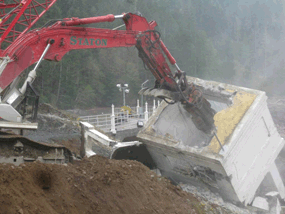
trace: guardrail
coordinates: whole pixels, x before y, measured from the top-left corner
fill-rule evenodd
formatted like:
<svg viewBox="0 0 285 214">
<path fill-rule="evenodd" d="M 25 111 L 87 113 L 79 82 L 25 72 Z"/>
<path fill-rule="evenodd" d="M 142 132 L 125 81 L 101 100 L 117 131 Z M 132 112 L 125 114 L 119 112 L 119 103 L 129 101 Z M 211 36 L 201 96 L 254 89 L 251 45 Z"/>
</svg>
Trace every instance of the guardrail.
<svg viewBox="0 0 285 214">
<path fill-rule="evenodd" d="M 154 108 L 152 107 L 147 107 L 148 111 L 141 114 L 137 113 L 137 107 L 130 107 L 134 113 L 130 115 L 128 111 L 125 111 L 123 113 L 121 108 L 114 108 L 114 119 L 115 129 L 118 131 L 136 128 L 137 126 L 138 121 L 143 121 L 145 124 L 146 120 L 145 117 L 147 113 L 147 118 L 148 118 L 152 115 Z M 112 114 L 100 114 L 98 115 L 94 115 L 84 116 L 80 117 L 80 120 L 91 124 L 103 131 L 106 132 L 110 132 L 112 128 Z"/>
</svg>

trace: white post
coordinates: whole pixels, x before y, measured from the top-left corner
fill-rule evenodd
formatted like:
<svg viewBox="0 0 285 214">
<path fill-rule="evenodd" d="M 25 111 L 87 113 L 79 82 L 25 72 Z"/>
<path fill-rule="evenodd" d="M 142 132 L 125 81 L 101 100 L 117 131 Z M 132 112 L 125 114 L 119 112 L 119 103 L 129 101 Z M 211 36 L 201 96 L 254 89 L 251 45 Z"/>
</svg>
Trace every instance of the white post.
<svg viewBox="0 0 285 214">
<path fill-rule="evenodd" d="M 154 98 L 153 101 L 153 113 L 151 114 L 154 114 L 156 109 L 155 100 Z"/>
<path fill-rule="evenodd" d="M 145 106 L 146 110 L 145 113 L 144 118 L 145 116 L 145 122 L 149 121 L 148 120 L 148 104 L 146 101 Z"/>
<path fill-rule="evenodd" d="M 158 100 L 158 102 L 157 106 L 161 105 L 160 104 L 160 100 Z"/>
<path fill-rule="evenodd" d="M 115 123 L 115 115 L 114 110 L 114 106 L 112 103 L 112 107 L 111 122 L 111 132 L 114 134 L 116 134 Z"/>
<path fill-rule="evenodd" d="M 137 106 L 136 109 L 138 118 L 140 113 L 139 110 L 140 108 L 139 103 L 139 99 L 137 99 Z"/>
</svg>

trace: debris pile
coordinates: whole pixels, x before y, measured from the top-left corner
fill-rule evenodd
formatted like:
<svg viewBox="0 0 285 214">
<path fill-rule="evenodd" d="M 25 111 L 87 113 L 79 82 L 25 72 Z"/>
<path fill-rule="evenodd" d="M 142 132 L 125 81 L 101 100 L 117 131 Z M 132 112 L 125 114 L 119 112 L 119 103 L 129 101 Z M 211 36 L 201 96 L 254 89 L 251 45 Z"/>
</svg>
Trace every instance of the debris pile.
<svg viewBox="0 0 285 214">
<path fill-rule="evenodd" d="M 79 132 L 79 128 L 77 120 L 77 116 L 73 114 L 65 112 L 66 111 L 59 110 L 52 106 L 48 104 L 41 104 L 39 108 L 38 121 L 39 125 L 39 129 L 42 130 L 51 131 L 58 130 L 65 133 L 72 133 Z"/>
<path fill-rule="evenodd" d="M 159 213 L 231 213 L 226 210 L 202 201 L 192 195 L 182 191 L 179 187 L 173 186 L 170 181 L 157 175 L 139 162 L 127 160 L 111 160 L 98 156 L 94 157 L 66 165 L 48 164 L 44 164 L 36 162 L 22 164 L 18 167 L 10 164 L 0 164 L 0 202 L 1 212 L 6 213 L 27 213 L 31 214 L 36 213 L 106 213 L 136 213 L 140 214 Z"/>
<path fill-rule="evenodd" d="M 238 207 L 230 203 L 223 200 L 221 196 L 217 193 L 214 193 L 212 192 L 208 189 L 196 186 L 189 185 L 185 184 L 180 184 L 181 188 L 185 191 L 191 193 L 196 197 L 198 197 L 205 201 L 204 204 L 209 203 L 214 204 L 234 213 L 250 214 L 253 213 L 244 208 Z"/>
<path fill-rule="evenodd" d="M 39 110 L 37 119 L 38 125 L 38 131 L 28 131 L 24 133 L 24 136 L 31 139 L 35 141 L 51 143 L 55 141 L 55 139 L 62 139 L 60 140 L 67 139 L 78 138 L 80 134 L 79 123 L 76 115 L 62 110 L 57 109 L 49 104 L 44 103 L 39 105 Z"/>
</svg>

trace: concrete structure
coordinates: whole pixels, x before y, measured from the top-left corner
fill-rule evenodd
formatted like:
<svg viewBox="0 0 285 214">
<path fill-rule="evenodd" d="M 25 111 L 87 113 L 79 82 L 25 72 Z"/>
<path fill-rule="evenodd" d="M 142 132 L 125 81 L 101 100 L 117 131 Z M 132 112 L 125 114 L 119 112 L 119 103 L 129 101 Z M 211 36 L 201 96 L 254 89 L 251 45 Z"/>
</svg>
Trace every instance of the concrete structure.
<svg viewBox="0 0 285 214">
<path fill-rule="evenodd" d="M 137 147 L 137 146 L 141 145 L 141 143 L 137 141 L 125 142 L 116 141 L 115 139 L 111 139 L 110 137 L 103 133 L 95 129 L 95 127 L 90 124 L 86 122 L 80 122 L 82 134 L 82 140 L 80 152 L 81 157 L 90 157 L 94 155 L 98 154 L 105 157 L 112 158 L 118 154 L 121 150 L 125 151 L 129 148 Z"/>
<path fill-rule="evenodd" d="M 137 136 L 139 140 L 145 144 L 161 173 L 176 182 L 190 183 L 196 185 L 205 185 L 221 194 L 224 199 L 247 205 L 253 202 L 257 191 L 265 176 L 269 174 L 273 177 L 272 189 L 277 189 L 282 199 L 285 197 L 284 185 L 274 161 L 284 146 L 284 142 L 278 133 L 267 106 L 265 92 L 214 82 L 206 81 L 195 78 L 188 78 L 203 89 L 205 85 L 231 91 L 235 91 L 237 93 L 231 106 L 222 102 L 218 102 L 211 97 L 207 97 L 216 111 L 218 116 L 229 115 L 223 120 L 215 118 L 215 123 L 217 127 L 217 134 L 222 142 L 223 150 L 213 135 L 207 135 L 196 128 L 191 120 L 191 116 L 183 108 L 180 104 L 170 105 L 163 103 L 156 109 L 156 115 L 150 117 L 147 123 Z M 240 113 L 240 118 L 234 117 Z M 247 108 L 243 105 L 248 102 Z M 239 95 L 241 99 L 236 99 Z M 248 100 L 252 99 L 252 103 Z"/>
</svg>

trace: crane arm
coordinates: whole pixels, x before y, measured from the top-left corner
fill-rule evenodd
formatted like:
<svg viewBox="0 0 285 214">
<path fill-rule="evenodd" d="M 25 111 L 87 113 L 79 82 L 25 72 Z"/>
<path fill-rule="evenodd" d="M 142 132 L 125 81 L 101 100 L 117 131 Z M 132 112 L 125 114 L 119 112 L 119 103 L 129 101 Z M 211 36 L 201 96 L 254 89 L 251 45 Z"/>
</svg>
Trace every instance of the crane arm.
<svg viewBox="0 0 285 214">
<path fill-rule="evenodd" d="M 10 0 L 0 0 L 0 44 L 1 50 L 0 48 L 0 53 L 11 44 L 31 29 L 31 28 L 50 8 L 57 0 L 13 0 L 14 4 L 9 4 Z"/>
</svg>

